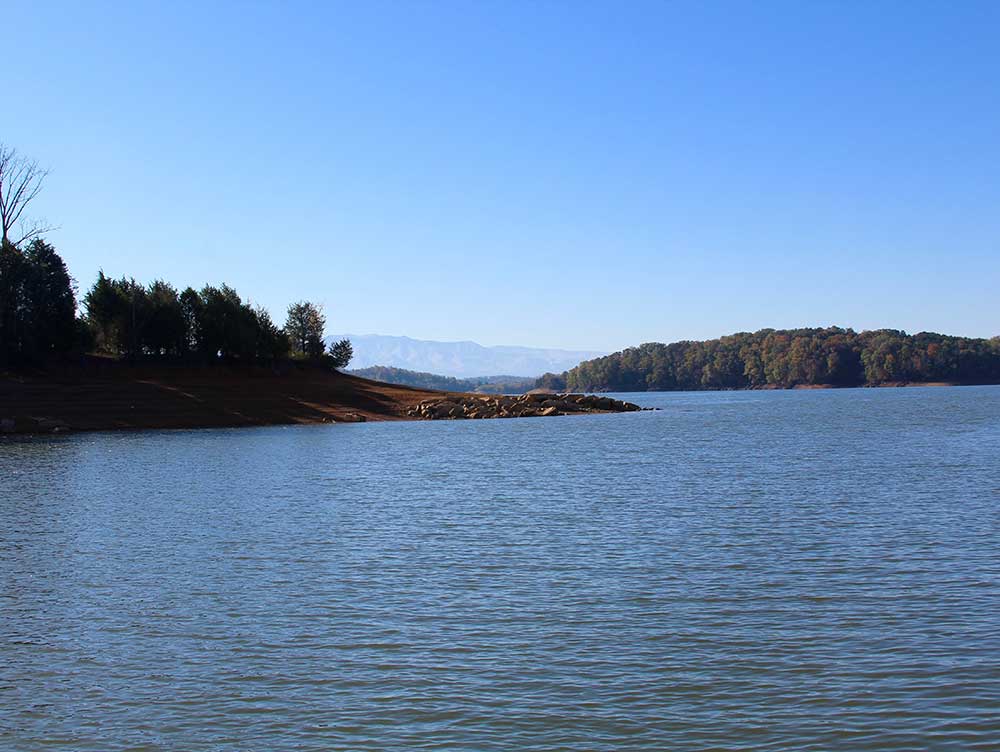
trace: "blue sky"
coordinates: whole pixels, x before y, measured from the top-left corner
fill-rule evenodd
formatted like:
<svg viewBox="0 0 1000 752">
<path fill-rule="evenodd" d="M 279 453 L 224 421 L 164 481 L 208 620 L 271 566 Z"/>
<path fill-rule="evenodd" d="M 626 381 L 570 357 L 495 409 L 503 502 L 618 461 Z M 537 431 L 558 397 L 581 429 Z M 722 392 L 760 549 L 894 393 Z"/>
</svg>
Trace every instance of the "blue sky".
<svg viewBox="0 0 1000 752">
<path fill-rule="evenodd" d="M 847 2 L 591 3 L 577 2 L 370 2 L 358 3 L 15 3 L 4 9 L 9 47 L 2 139 L 53 170 L 35 212 L 60 228 L 50 235 L 84 289 L 98 272 L 196 285 L 227 282 L 283 320 L 285 306 L 300 298 L 324 303 L 332 332 L 403 334 L 420 338 L 614 350 L 641 342 L 710 337 L 769 326 L 836 325 L 989 336 L 1000 334 L 1000 47 L 1000 3 Z"/>
</svg>

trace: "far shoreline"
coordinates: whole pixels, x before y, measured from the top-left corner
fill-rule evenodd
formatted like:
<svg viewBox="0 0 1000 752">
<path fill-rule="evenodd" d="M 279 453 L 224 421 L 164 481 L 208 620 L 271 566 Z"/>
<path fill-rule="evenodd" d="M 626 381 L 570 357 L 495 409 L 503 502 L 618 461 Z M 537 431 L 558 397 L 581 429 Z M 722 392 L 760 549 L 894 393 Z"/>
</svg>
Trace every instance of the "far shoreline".
<svg viewBox="0 0 1000 752">
<path fill-rule="evenodd" d="M 708 387 L 700 389 L 670 389 L 640 390 L 608 389 L 595 392 L 585 391 L 583 393 L 614 394 L 660 394 L 683 393 L 726 392 L 752 392 L 761 391 L 776 392 L 793 391 L 871 389 L 923 387 L 957 387 L 998 386 L 998 382 L 987 381 L 983 382 L 890 382 L 875 384 L 841 385 L 827 384 L 804 384 L 789 386 L 769 385 L 749 387 Z"/>
</svg>

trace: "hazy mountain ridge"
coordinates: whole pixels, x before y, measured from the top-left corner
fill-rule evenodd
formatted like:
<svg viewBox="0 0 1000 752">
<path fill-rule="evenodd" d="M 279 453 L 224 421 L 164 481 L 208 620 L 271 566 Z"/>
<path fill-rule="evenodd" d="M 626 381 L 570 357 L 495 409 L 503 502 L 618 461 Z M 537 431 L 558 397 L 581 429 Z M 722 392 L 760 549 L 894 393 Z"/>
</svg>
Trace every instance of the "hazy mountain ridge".
<svg viewBox="0 0 1000 752">
<path fill-rule="evenodd" d="M 491 374 L 507 374 L 520 377 L 536 377 L 546 372 L 562 372 L 574 367 L 582 361 L 605 355 L 600 352 L 514 346 L 483 346 L 471 341 L 449 342 L 419 340 L 403 336 L 338 334 L 325 338 L 329 340 L 351 339 L 355 355 L 350 365 L 352 369 L 361 369 L 373 366 L 389 366 L 408 370 L 461 378 L 476 378 Z"/>
</svg>

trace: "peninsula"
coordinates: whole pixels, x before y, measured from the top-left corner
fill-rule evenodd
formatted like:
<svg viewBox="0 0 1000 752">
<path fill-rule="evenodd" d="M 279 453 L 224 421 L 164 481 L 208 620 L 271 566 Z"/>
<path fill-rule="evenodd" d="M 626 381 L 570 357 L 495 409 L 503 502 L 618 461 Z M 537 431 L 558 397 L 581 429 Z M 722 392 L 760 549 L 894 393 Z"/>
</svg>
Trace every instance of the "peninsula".
<svg viewBox="0 0 1000 752">
<path fill-rule="evenodd" d="M 45 370 L 0 373 L 0 432 L 11 433 L 222 427 L 348 422 L 549 416 L 601 412 L 638 411 L 638 406 L 605 397 L 574 395 L 529 394 L 517 397 L 434 391 L 379 382 L 311 365 L 288 363 L 278 366 L 238 365 L 192 366 L 159 364 L 134 366 L 107 358 L 86 357 L 78 363 Z"/>
</svg>

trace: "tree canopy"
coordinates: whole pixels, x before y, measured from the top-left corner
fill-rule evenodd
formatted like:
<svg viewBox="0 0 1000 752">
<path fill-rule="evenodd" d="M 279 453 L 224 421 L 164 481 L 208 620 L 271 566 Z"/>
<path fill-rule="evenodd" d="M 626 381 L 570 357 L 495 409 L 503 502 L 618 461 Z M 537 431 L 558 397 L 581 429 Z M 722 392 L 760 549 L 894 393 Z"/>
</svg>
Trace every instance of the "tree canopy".
<svg viewBox="0 0 1000 752">
<path fill-rule="evenodd" d="M 353 347 L 349 339 L 343 339 L 342 340 L 331 342 L 329 346 L 329 357 L 334 368 L 346 368 L 353 357 Z"/>
<path fill-rule="evenodd" d="M 764 329 L 753 333 L 740 333 L 708 341 L 684 341 L 668 344 L 650 343 L 584 362 L 564 374 L 565 388 L 574 391 L 624 391 L 732 389 L 809 386 L 862 386 L 901 382 L 1000 383 L 1000 337 L 977 339 L 923 332 L 915 335 L 889 329 L 860 332 L 836 327 L 787 330 Z"/>
<path fill-rule="evenodd" d="M 288 308 L 286 321 L 284 329 L 289 338 L 292 350 L 298 355 L 310 357 L 320 357 L 324 351 L 323 336 L 325 328 L 325 318 L 321 307 L 306 301 L 291 304 Z"/>
<path fill-rule="evenodd" d="M 72 280 L 65 264 L 53 247 L 39 237 L 29 242 L 23 252 L 12 243 L 0 240 L 0 365 L 6 366 L 39 364 L 56 355 L 68 352 L 78 340 L 75 297 Z"/>
<path fill-rule="evenodd" d="M 26 217 L 26 210 L 40 192 L 47 173 L 35 163 L 0 143 L 0 367 L 17 367 L 42 363 L 74 351 L 96 351 L 131 359 L 170 358 L 209 363 L 218 360 L 273 361 L 293 356 L 340 368 L 346 366 L 353 355 L 350 341 L 335 342 L 327 356 L 323 341 L 325 322 L 321 306 L 305 301 L 290 305 L 285 328 L 278 328 L 265 308 L 252 305 L 227 284 L 180 291 L 168 282 L 156 280 L 146 286 L 130 277 L 110 278 L 102 272 L 83 298 L 84 317 L 78 319 L 74 284 L 62 259 L 40 235 L 49 228 Z"/>
<path fill-rule="evenodd" d="M 501 375 L 464 378 L 459 378 L 387 366 L 377 365 L 351 371 L 355 375 L 383 382 L 445 391 L 476 392 L 499 394 L 518 394 L 529 390 L 535 386 L 535 379 L 513 376 Z"/>
<path fill-rule="evenodd" d="M 200 291 L 189 287 L 180 292 L 169 283 L 159 280 L 144 286 L 131 278 L 111 279 L 102 273 L 84 297 L 84 305 L 98 348 L 109 353 L 133 359 L 140 357 L 180 358 L 208 362 L 219 360 L 272 361 L 295 357 L 322 361 L 336 368 L 345 367 L 352 356 L 349 340 L 334 343 L 329 356 L 324 355 L 323 335 L 325 319 L 319 306 L 305 301 L 291 305 L 286 326 L 279 329 L 266 309 L 244 300 L 233 287 L 205 285 Z"/>
<path fill-rule="evenodd" d="M 320 362 L 333 368 L 345 368 L 354 353 L 348 339 L 333 343 L 327 355 L 323 342 L 324 319 L 320 307 L 306 301 L 291 306 L 287 328 L 277 327 L 267 310 L 243 299 L 233 287 L 205 285 L 200 291 L 189 287 L 181 291 L 162 279 L 145 285 L 130 277 L 112 278 L 102 272 L 82 298 L 84 317 L 77 318 L 74 284 L 61 257 L 43 239 L 34 238 L 23 251 L 10 242 L 0 242 L 0 367 L 14 367 L 37 364 L 77 351 L 95 351 L 133 360 L 170 359 L 204 363 L 220 361 L 272 362 L 293 357 Z"/>
</svg>

